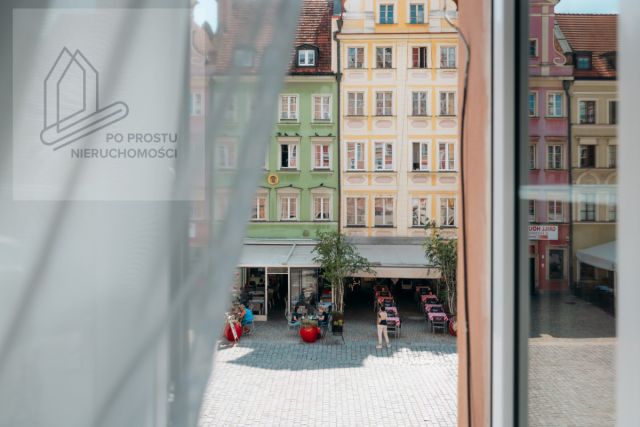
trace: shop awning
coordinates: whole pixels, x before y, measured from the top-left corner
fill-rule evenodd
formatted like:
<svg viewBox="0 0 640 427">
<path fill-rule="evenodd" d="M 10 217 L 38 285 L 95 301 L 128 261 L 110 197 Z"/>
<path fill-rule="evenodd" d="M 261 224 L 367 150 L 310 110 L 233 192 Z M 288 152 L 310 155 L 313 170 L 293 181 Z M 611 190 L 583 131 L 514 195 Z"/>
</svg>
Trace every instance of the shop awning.
<svg viewBox="0 0 640 427">
<path fill-rule="evenodd" d="M 612 271 L 616 271 L 616 240 L 608 243 L 603 244 L 577 251 L 576 255 L 579 261 L 583 263 L 588 264 L 601 269 Z"/>
<path fill-rule="evenodd" d="M 403 278 L 439 278 L 439 272 L 433 268 L 428 268 L 423 246 L 414 244 L 356 244 L 359 253 L 370 261 L 378 277 Z M 302 243 L 277 243 L 272 244 L 258 243 L 245 243 L 239 267 L 307 267 L 312 268 L 320 266 L 312 259 L 316 256 L 313 252 L 314 245 L 306 241 Z M 362 273 L 362 277 L 371 276 Z"/>
</svg>

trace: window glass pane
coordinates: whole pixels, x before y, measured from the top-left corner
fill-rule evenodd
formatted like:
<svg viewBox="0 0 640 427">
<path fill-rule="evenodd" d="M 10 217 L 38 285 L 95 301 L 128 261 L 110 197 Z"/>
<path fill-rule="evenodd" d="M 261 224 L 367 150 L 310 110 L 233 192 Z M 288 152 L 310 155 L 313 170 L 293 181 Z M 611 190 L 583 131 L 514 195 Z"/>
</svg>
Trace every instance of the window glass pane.
<svg viewBox="0 0 640 427">
<path fill-rule="evenodd" d="M 520 255 L 524 281 L 519 289 L 528 299 L 529 324 L 528 347 L 528 400 L 525 408 L 530 426 L 615 425 L 615 389 L 616 309 L 616 221 L 617 137 L 615 101 L 617 97 L 616 71 L 606 60 L 617 52 L 617 17 L 597 14 L 556 14 L 563 3 L 555 4 L 531 0 L 528 19 L 530 34 L 537 36 L 537 46 L 529 42 L 528 88 L 521 96 L 529 95 L 528 116 L 528 134 L 522 135 L 520 149 L 522 164 L 530 164 L 519 190 L 528 203 L 527 226 L 521 228 L 520 238 L 526 241 L 526 251 Z M 536 102 L 541 110 L 536 113 Z"/>
</svg>

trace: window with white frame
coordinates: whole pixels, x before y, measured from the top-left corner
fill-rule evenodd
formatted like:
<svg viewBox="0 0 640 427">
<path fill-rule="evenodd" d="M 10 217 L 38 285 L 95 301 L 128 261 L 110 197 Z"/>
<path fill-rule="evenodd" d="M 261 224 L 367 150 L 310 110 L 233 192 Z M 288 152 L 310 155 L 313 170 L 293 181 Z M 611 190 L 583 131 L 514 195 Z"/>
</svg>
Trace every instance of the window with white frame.
<svg viewBox="0 0 640 427">
<path fill-rule="evenodd" d="M 298 95 L 280 95 L 280 120 L 298 120 Z"/>
<path fill-rule="evenodd" d="M 430 169 L 429 160 L 429 142 L 412 142 L 412 171 L 425 171 Z"/>
<path fill-rule="evenodd" d="M 364 142 L 347 142 L 347 159 L 346 170 L 365 170 L 365 146 Z"/>
<path fill-rule="evenodd" d="M 298 169 L 298 144 L 296 143 L 280 142 L 280 169 Z"/>
<path fill-rule="evenodd" d="M 389 91 L 382 92 L 376 92 L 376 116 L 392 116 L 393 98 L 393 92 Z"/>
<path fill-rule="evenodd" d="M 580 100 L 579 103 L 579 124 L 596 124 L 596 100 Z"/>
<path fill-rule="evenodd" d="M 296 193 L 282 193 L 278 195 L 280 213 L 279 217 L 281 221 L 294 221 L 298 220 L 298 213 L 299 195 Z"/>
<path fill-rule="evenodd" d="M 326 192 L 316 192 L 312 194 L 312 209 L 313 221 L 329 221 L 331 218 L 331 195 Z"/>
<path fill-rule="evenodd" d="M 537 169 L 537 144 L 530 144 L 529 147 L 529 169 Z"/>
<path fill-rule="evenodd" d="M 265 193 L 259 193 L 255 198 L 252 208 L 252 212 L 251 221 L 263 221 L 267 220 L 268 206 L 268 195 Z"/>
<path fill-rule="evenodd" d="M 355 69 L 359 69 L 364 68 L 364 47 L 347 47 L 347 68 Z"/>
<path fill-rule="evenodd" d="M 331 120 L 331 96 L 323 94 L 321 95 L 313 95 L 313 117 L 314 121 L 327 121 Z"/>
<path fill-rule="evenodd" d="M 364 92 L 347 92 L 347 115 L 354 116 L 364 116 Z"/>
<path fill-rule="evenodd" d="M 418 3 L 410 4 L 409 11 L 409 23 L 414 24 L 423 24 L 425 19 L 424 10 L 424 4 Z"/>
<path fill-rule="evenodd" d="M 235 167 L 235 148 L 233 143 L 227 142 L 219 142 L 215 144 L 215 153 L 216 165 L 221 168 L 226 169 Z"/>
<path fill-rule="evenodd" d="M 582 143 L 579 147 L 579 166 L 582 168 L 592 168 L 596 166 L 596 146 L 591 144 L 587 145 L 582 145 Z"/>
<path fill-rule="evenodd" d="M 384 171 L 393 170 L 394 166 L 393 157 L 393 143 L 389 142 L 375 142 L 375 170 L 380 171 Z"/>
<path fill-rule="evenodd" d="M 427 225 L 429 221 L 429 197 L 416 197 L 412 199 L 411 204 L 412 226 L 415 227 L 423 227 Z"/>
<path fill-rule="evenodd" d="M 563 94 L 560 92 L 553 92 L 547 94 L 547 117 L 563 117 Z"/>
<path fill-rule="evenodd" d="M 445 227 L 452 227 L 456 225 L 456 199 L 452 197 L 440 198 L 440 226 Z"/>
<path fill-rule="evenodd" d="M 412 47 L 412 68 L 428 68 L 428 49 L 425 45 L 420 47 Z"/>
<path fill-rule="evenodd" d="M 579 194 L 579 221 L 592 222 L 596 220 L 596 198 L 594 194 L 587 193 Z"/>
<path fill-rule="evenodd" d="M 563 206 L 562 201 L 558 200 L 549 200 L 547 203 L 547 220 L 550 222 L 563 222 Z"/>
<path fill-rule="evenodd" d="M 456 63 L 456 54 L 457 50 L 455 46 L 440 46 L 440 68 L 447 69 L 456 68 L 457 64 Z"/>
<path fill-rule="evenodd" d="M 366 226 L 366 197 L 346 197 L 346 225 L 349 227 L 355 227 Z"/>
<path fill-rule="evenodd" d="M 190 113 L 191 111 L 191 116 L 198 116 L 202 115 L 203 96 L 202 93 L 196 92 L 195 93 L 191 93 L 191 106 Z"/>
<path fill-rule="evenodd" d="M 617 124 L 617 101 L 609 101 L 608 104 L 608 123 L 611 124 Z"/>
<path fill-rule="evenodd" d="M 331 148 L 330 143 L 325 142 L 321 143 L 317 142 L 312 143 L 313 159 L 313 168 L 317 170 L 329 170 L 331 166 Z"/>
<path fill-rule="evenodd" d="M 394 199 L 391 197 L 376 197 L 374 207 L 374 226 L 379 227 L 389 227 L 394 225 Z"/>
<path fill-rule="evenodd" d="M 456 95 L 455 91 L 444 91 L 439 93 L 439 108 L 440 106 L 439 115 L 442 116 L 455 116 L 456 112 Z"/>
<path fill-rule="evenodd" d="M 563 169 L 563 149 L 562 145 L 547 145 L 547 169 Z"/>
<path fill-rule="evenodd" d="M 529 92 L 528 99 L 528 107 L 529 117 L 538 117 L 537 92 Z"/>
<path fill-rule="evenodd" d="M 298 52 L 297 63 L 298 61 L 298 66 L 303 67 L 316 66 L 316 53 L 315 49 L 299 49 Z"/>
<path fill-rule="evenodd" d="M 412 116 L 428 116 L 428 91 L 413 91 L 412 94 Z"/>
<path fill-rule="evenodd" d="M 376 47 L 376 68 L 392 68 L 393 64 L 393 52 L 392 47 Z"/>
<path fill-rule="evenodd" d="M 535 212 L 536 214 L 535 207 L 535 200 L 528 200 L 528 216 L 529 222 L 535 222 Z"/>
<path fill-rule="evenodd" d="M 455 170 L 455 144 L 452 142 L 438 142 L 438 170 L 443 171 L 451 171 Z"/>
<path fill-rule="evenodd" d="M 394 24 L 394 4 L 381 4 L 379 7 L 379 24 Z"/>
</svg>

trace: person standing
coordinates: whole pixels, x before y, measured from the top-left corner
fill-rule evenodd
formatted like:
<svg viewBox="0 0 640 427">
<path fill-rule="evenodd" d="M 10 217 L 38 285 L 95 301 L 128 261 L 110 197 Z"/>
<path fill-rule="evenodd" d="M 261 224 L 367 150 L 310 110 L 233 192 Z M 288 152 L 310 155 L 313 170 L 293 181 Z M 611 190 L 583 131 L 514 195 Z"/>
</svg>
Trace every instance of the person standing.
<svg viewBox="0 0 640 427">
<path fill-rule="evenodd" d="M 377 314 L 377 322 L 378 343 L 376 347 L 378 349 L 382 348 L 382 338 L 384 335 L 387 349 L 389 346 L 389 340 L 387 328 L 387 314 L 384 305 L 381 305 Z"/>
</svg>

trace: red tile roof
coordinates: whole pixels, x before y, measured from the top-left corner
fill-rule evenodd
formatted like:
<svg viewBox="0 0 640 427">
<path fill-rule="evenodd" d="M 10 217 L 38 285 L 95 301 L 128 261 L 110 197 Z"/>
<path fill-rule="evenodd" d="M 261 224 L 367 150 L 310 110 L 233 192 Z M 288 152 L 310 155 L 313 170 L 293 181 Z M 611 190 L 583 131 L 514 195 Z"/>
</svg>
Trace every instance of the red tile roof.
<svg viewBox="0 0 640 427">
<path fill-rule="evenodd" d="M 331 53 L 332 47 L 331 20 L 333 13 L 333 0 L 304 0 L 301 10 L 298 24 L 297 33 L 293 45 L 290 67 L 290 74 L 324 74 L 331 73 Z M 302 45 L 310 45 L 318 48 L 318 58 L 316 58 L 317 67 L 297 67 L 296 56 L 296 48 Z"/>
<path fill-rule="evenodd" d="M 608 56 L 613 55 L 613 63 L 616 63 L 617 41 L 617 15 L 587 14 L 556 14 L 556 20 L 570 45 L 573 52 L 587 51 L 592 53 L 592 70 L 574 70 L 574 76 L 578 79 L 592 79 L 596 78 L 615 79 L 617 74 L 615 67 L 611 65 Z"/>
</svg>

